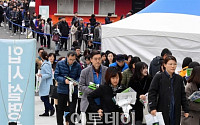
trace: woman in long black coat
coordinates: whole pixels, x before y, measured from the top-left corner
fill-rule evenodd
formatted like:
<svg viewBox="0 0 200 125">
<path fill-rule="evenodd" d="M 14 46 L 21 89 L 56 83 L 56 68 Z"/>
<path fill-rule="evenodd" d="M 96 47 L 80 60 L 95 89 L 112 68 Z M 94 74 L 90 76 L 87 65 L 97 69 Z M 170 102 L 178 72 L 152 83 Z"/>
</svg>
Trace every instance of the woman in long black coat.
<svg viewBox="0 0 200 125">
<path fill-rule="evenodd" d="M 148 98 L 150 110 L 152 115 L 156 115 L 157 111 L 162 113 L 164 119 L 165 125 L 180 125 L 181 110 L 181 106 L 184 112 L 184 117 L 188 117 L 189 115 L 188 102 L 187 102 L 185 90 L 182 77 L 179 75 L 174 73 L 177 65 L 176 58 L 172 56 L 169 56 L 165 58 L 164 63 L 165 71 L 160 73 L 157 73 L 154 77 L 151 84 L 149 91 Z"/>
<path fill-rule="evenodd" d="M 136 91 L 137 93 L 137 97 L 136 95 L 137 99 L 135 105 L 134 104 L 133 108 L 135 111 L 135 119 L 136 125 L 142 125 L 143 115 L 143 110 L 144 106 L 142 102 L 139 100 L 145 100 L 146 98 L 145 94 L 147 93 L 152 79 L 152 77 L 148 75 L 148 65 L 146 63 L 142 62 L 137 62 L 135 65 L 135 71 L 133 77 L 130 79 L 129 86 L 130 87 Z"/>
</svg>

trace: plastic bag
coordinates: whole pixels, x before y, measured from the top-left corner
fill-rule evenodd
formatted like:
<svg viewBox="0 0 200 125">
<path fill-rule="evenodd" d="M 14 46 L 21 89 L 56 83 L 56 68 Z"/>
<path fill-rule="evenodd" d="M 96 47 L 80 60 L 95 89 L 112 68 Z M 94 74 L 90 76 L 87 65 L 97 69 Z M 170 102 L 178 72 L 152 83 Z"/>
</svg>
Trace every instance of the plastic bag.
<svg viewBox="0 0 200 125">
<path fill-rule="evenodd" d="M 165 125 L 162 114 L 162 112 L 158 112 L 157 111 L 156 116 L 150 115 L 152 114 L 145 115 L 146 123 L 148 125 Z"/>
</svg>

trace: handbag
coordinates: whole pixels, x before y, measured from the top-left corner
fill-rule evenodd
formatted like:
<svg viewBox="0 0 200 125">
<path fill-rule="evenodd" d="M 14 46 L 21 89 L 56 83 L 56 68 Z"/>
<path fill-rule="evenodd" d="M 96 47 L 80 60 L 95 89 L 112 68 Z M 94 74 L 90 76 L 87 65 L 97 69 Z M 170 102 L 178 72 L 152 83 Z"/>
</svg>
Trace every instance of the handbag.
<svg viewBox="0 0 200 125">
<path fill-rule="evenodd" d="M 52 40 L 56 42 L 60 41 L 59 40 L 59 35 L 58 34 L 54 34 Z"/>
<path fill-rule="evenodd" d="M 50 91 L 49 96 L 54 99 L 58 99 L 57 86 L 51 85 L 50 86 Z"/>
</svg>

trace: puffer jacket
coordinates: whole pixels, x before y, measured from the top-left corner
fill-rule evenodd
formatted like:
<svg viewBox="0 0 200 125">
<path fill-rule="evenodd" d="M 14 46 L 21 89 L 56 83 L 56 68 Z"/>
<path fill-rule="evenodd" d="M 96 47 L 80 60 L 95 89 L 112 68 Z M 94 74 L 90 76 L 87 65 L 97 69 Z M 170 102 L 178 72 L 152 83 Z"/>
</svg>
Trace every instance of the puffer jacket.
<svg viewBox="0 0 200 125">
<path fill-rule="evenodd" d="M 75 61 L 72 65 L 71 67 L 71 71 L 69 65 L 67 63 L 67 57 L 65 60 L 61 61 L 60 61 L 57 63 L 54 75 L 55 80 L 59 83 L 58 84 L 57 92 L 63 94 L 67 94 L 68 96 L 69 92 L 69 85 L 65 83 L 66 78 L 64 77 L 67 76 L 74 79 L 74 80 L 79 81 L 80 74 L 81 72 L 81 68 L 80 64 Z M 78 88 L 79 87 L 75 86 L 74 93 L 77 94 L 78 94 Z"/>
</svg>

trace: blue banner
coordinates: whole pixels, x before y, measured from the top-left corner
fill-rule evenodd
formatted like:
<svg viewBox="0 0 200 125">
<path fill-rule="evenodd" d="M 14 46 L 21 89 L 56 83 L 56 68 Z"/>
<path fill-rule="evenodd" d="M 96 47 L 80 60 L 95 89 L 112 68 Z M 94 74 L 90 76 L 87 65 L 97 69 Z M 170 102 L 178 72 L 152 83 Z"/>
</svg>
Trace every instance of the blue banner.
<svg viewBox="0 0 200 125">
<path fill-rule="evenodd" d="M 14 40 L 0 39 L 0 51 L 1 55 L 0 64 L 0 115 L 0 124 L 4 125 L 8 125 L 9 122 L 17 122 L 17 125 L 34 125 L 34 97 L 35 75 L 35 67 L 36 41 L 35 39 L 27 40 L 28 39 L 22 40 Z"/>
</svg>

